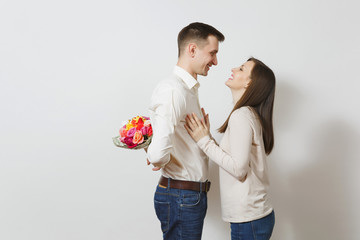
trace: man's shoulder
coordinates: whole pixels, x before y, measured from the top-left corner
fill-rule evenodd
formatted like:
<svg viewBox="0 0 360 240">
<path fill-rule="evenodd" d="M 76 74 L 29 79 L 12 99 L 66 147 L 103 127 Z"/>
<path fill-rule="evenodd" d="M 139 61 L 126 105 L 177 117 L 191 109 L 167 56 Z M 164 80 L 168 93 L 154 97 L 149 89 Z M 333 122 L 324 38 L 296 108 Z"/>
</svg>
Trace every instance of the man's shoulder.
<svg viewBox="0 0 360 240">
<path fill-rule="evenodd" d="M 184 102 L 186 98 L 186 90 L 182 84 L 181 83 L 181 79 L 180 79 L 175 75 L 171 76 L 169 76 L 165 78 L 158 82 L 152 94 L 152 103 L 163 103 L 176 101 L 179 104 Z"/>
<path fill-rule="evenodd" d="M 181 91 L 185 89 L 181 79 L 175 75 L 174 74 L 165 78 L 158 82 L 155 88 L 155 91 L 167 91 L 172 90 L 177 91 Z"/>
</svg>

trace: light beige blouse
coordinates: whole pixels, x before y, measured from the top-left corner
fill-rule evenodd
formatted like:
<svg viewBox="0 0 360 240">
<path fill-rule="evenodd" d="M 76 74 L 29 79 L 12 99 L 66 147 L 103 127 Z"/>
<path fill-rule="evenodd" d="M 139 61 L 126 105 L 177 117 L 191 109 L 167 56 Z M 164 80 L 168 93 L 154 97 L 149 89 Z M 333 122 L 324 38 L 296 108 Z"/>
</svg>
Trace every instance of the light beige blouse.
<svg viewBox="0 0 360 240">
<path fill-rule="evenodd" d="M 260 122 L 256 115 L 247 107 L 243 107 L 233 112 L 230 118 L 228 126 L 221 141 L 220 146 L 212 139 L 208 136 L 204 137 L 197 142 L 198 146 L 215 162 L 220 166 L 219 170 L 222 216 L 224 221 L 229 222 L 246 222 L 259 219 L 271 213 L 273 209 L 268 196 L 269 181 L 265 150 L 262 135 L 262 130 Z"/>
</svg>

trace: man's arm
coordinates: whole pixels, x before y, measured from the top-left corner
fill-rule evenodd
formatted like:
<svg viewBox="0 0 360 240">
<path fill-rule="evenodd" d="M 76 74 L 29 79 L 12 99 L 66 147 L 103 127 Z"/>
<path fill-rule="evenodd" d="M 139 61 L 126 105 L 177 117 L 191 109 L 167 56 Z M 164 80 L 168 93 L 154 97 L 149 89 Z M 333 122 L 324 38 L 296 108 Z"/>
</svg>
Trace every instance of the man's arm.
<svg viewBox="0 0 360 240">
<path fill-rule="evenodd" d="M 152 98 L 152 102 L 150 108 L 150 116 L 152 124 L 153 130 L 153 135 L 152 142 L 147 150 L 147 155 L 149 162 L 155 166 L 155 168 L 163 168 L 170 160 L 170 154 L 172 150 L 173 146 L 173 139 L 175 126 L 179 124 L 181 116 L 184 111 L 185 101 L 183 96 L 180 91 L 169 86 L 160 86 L 155 90 Z"/>
<path fill-rule="evenodd" d="M 153 167 L 152 170 L 154 171 L 158 171 L 162 168 L 157 167 Z M 147 165 L 150 165 L 151 164 L 149 160 L 147 159 L 146 159 L 147 161 Z M 147 154 L 147 148 L 144 148 L 144 149 Z"/>
</svg>

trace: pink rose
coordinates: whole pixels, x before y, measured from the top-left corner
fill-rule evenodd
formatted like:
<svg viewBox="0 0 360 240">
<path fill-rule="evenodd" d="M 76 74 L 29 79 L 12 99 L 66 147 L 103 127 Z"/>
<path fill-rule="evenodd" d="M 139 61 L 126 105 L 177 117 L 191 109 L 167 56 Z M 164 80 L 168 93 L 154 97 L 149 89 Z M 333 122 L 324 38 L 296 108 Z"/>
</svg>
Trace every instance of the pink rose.
<svg viewBox="0 0 360 240">
<path fill-rule="evenodd" d="M 142 135 L 146 136 L 148 133 L 148 127 L 143 127 L 141 130 Z"/>
<path fill-rule="evenodd" d="M 140 132 L 139 130 L 135 132 L 133 139 L 133 143 L 136 144 L 140 144 L 144 141 L 144 137 L 141 131 Z"/>
<path fill-rule="evenodd" d="M 134 128 L 129 129 L 127 133 L 127 137 L 133 137 L 136 131 L 137 131 L 136 128 L 137 127 L 132 127 Z"/>
<path fill-rule="evenodd" d="M 127 135 L 128 130 L 127 132 L 126 127 L 126 126 L 124 127 L 122 127 L 119 132 L 121 137 L 126 137 Z"/>
</svg>

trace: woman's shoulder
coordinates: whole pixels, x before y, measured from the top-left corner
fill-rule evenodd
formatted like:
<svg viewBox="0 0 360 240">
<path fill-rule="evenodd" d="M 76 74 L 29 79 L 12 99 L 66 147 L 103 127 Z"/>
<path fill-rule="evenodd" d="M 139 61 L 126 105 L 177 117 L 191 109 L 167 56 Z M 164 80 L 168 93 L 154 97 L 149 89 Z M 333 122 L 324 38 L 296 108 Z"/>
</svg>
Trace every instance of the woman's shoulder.
<svg viewBox="0 0 360 240">
<path fill-rule="evenodd" d="M 254 113 L 251 109 L 251 108 L 247 106 L 244 106 L 240 108 L 235 110 L 232 114 L 232 116 L 236 117 L 237 118 L 246 118 L 250 120 L 254 119 L 255 117 Z"/>
<path fill-rule="evenodd" d="M 241 122 L 246 123 L 246 122 L 249 123 L 254 129 L 258 124 L 257 125 L 258 120 L 257 116 L 255 113 L 251 108 L 252 107 L 245 106 L 235 110 L 232 114 L 230 118 L 230 122 L 237 123 Z"/>
</svg>

